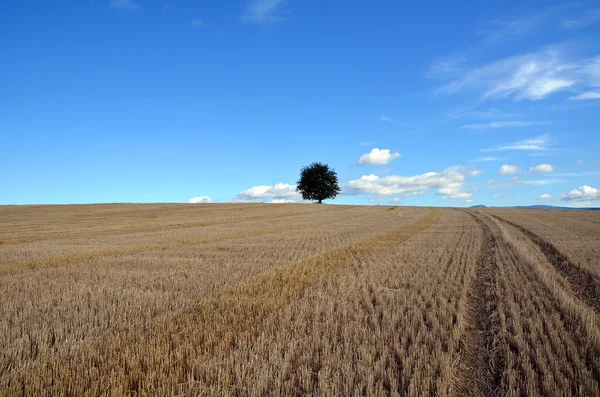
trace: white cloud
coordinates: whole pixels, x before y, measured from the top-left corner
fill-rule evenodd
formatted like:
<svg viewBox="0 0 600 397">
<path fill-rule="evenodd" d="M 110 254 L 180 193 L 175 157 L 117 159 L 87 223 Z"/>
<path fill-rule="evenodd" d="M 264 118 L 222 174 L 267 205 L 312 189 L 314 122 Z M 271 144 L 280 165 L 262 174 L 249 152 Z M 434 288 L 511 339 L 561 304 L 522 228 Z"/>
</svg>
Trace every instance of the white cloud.
<svg viewBox="0 0 600 397">
<path fill-rule="evenodd" d="M 518 118 L 522 116 L 521 114 L 513 113 L 509 113 L 501 110 L 497 108 L 491 108 L 484 110 L 475 110 L 468 108 L 459 108 L 449 112 L 447 112 L 443 115 L 445 119 L 450 120 L 465 118 L 490 119 L 499 119 Z"/>
<path fill-rule="evenodd" d="M 524 182 L 522 178 L 518 177 L 515 176 L 509 180 L 500 180 L 502 181 L 491 179 L 482 186 L 486 187 L 494 187 L 510 185 L 522 185 Z"/>
<path fill-rule="evenodd" d="M 495 21 L 492 26 L 492 29 L 480 32 L 480 34 L 486 36 L 486 40 L 488 43 L 492 43 L 505 40 L 513 36 L 518 36 L 533 30 L 540 18 L 536 15 L 531 17 L 521 18 L 511 20 L 499 21 Z"/>
<path fill-rule="evenodd" d="M 526 180 L 521 182 L 525 185 L 538 186 L 544 186 L 552 184 L 562 183 L 564 181 L 561 179 L 541 179 L 539 180 Z"/>
<path fill-rule="evenodd" d="M 521 177 L 515 176 L 508 180 L 495 180 L 491 179 L 486 183 L 481 186 L 488 188 L 492 188 L 504 186 L 516 185 L 539 186 L 544 186 L 552 184 L 562 183 L 564 181 L 560 179 L 547 179 L 529 180 L 525 180 Z"/>
<path fill-rule="evenodd" d="M 547 200 L 552 198 L 552 196 L 548 194 L 544 194 L 540 195 L 537 199 L 538 200 Z"/>
<path fill-rule="evenodd" d="M 386 122 L 394 124 L 397 124 L 397 121 L 394 119 L 384 115 L 381 115 L 380 118 L 380 120 Z"/>
<path fill-rule="evenodd" d="M 194 203 L 192 204 L 203 203 L 213 203 L 214 201 L 213 199 L 207 196 L 198 196 L 200 197 L 195 197 L 188 200 L 188 203 Z"/>
<path fill-rule="evenodd" d="M 477 158 L 473 160 L 470 161 L 472 162 L 486 162 L 497 161 L 502 160 L 502 158 L 496 157 L 484 157 L 480 158 Z"/>
<path fill-rule="evenodd" d="M 570 87 L 575 84 L 575 81 L 548 77 L 549 78 L 541 78 L 536 81 L 529 83 L 528 89 L 516 98 L 520 99 L 539 100 L 554 92 Z M 494 89 L 487 94 L 490 95 L 495 95 Z"/>
<path fill-rule="evenodd" d="M 543 8 L 533 9 L 529 9 L 511 19 L 507 19 L 491 21 L 484 21 L 485 26 L 484 30 L 480 31 L 479 35 L 483 36 L 488 44 L 493 44 L 502 41 L 515 38 L 526 34 L 535 30 L 551 19 L 556 20 L 555 16 L 564 16 L 570 9 L 574 8 L 575 3 L 566 2 L 552 5 Z"/>
<path fill-rule="evenodd" d="M 598 56 L 585 66 L 584 70 L 585 76 L 590 80 L 590 85 L 596 87 L 600 87 L 600 56 Z"/>
<path fill-rule="evenodd" d="M 584 92 L 575 96 L 570 97 L 569 99 L 572 100 L 587 100 L 600 99 L 600 91 L 587 91 L 589 92 Z"/>
<path fill-rule="evenodd" d="M 368 202 L 371 203 L 381 203 L 385 201 L 386 201 L 387 197 L 385 196 L 371 196 L 368 198 Z"/>
<path fill-rule="evenodd" d="M 584 165 L 584 161 L 582 160 L 577 160 L 576 164 L 582 166 Z"/>
<path fill-rule="evenodd" d="M 377 175 L 388 173 L 391 172 L 391 168 L 385 168 L 380 170 L 379 170 L 375 172 L 373 173 Z"/>
<path fill-rule="evenodd" d="M 600 21 L 600 8 L 597 9 L 585 10 L 583 15 L 576 18 L 566 19 L 561 22 L 561 25 L 566 28 L 575 28 L 588 26 Z"/>
<path fill-rule="evenodd" d="M 559 173 L 555 174 L 556 176 L 565 177 L 575 177 L 592 176 L 600 175 L 600 170 L 589 170 L 591 171 L 575 172 L 563 173 Z"/>
<path fill-rule="evenodd" d="M 358 161 L 358 165 L 384 165 L 401 156 L 401 154 L 397 152 L 395 153 L 390 153 L 390 149 L 381 149 L 375 148 L 369 153 L 363 154 Z"/>
<path fill-rule="evenodd" d="M 549 122 L 537 121 L 529 121 L 531 122 L 523 121 L 503 121 L 499 122 L 481 123 L 463 125 L 459 128 L 464 129 L 489 129 L 504 128 L 525 127 L 549 124 Z"/>
<path fill-rule="evenodd" d="M 463 66 L 467 59 L 464 55 L 460 54 L 455 54 L 441 58 L 434 62 L 427 74 L 430 77 L 441 75 L 445 75 L 465 71 Z"/>
<path fill-rule="evenodd" d="M 287 2 L 286 0 L 251 0 L 247 6 L 242 19 L 243 22 L 261 24 L 278 22 L 286 19 L 284 15 L 288 10 L 284 7 Z"/>
<path fill-rule="evenodd" d="M 207 26 L 202 20 L 198 18 L 194 18 L 190 23 L 192 27 L 201 28 L 201 27 L 205 27 Z"/>
<path fill-rule="evenodd" d="M 501 198 L 502 197 L 501 194 L 493 194 L 493 197 L 496 198 Z"/>
<path fill-rule="evenodd" d="M 554 170 L 555 170 L 553 166 L 549 164 L 540 164 L 538 165 L 530 168 L 529 171 L 533 173 L 547 173 L 554 172 Z"/>
<path fill-rule="evenodd" d="M 600 200 L 600 192 L 599 190 L 588 185 L 584 185 L 565 194 L 561 195 L 561 200 L 564 201 L 587 202 L 597 201 Z"/>
<path fill-rule="evenodd" d="M 552 149 L 548 146 L 551 144 L 551 139 L 549 134 L 545 134 L 537 137 L 519 141 L 512 143 L 499 146 L 495 148 L 482 149 L 483 152 L 496 151 L 518 150 L 531 151 L 547 151 Z"/>
<path fill-rule="evenodd" d="M 451 94 L 467 89 L 479 92 L 483 99 L 490 99 L 509 98 L 515 100 L 541 100 L 554 93 L 573 87 L 585 88 L 595 85 L 594 80 L 597 70 L 597 59 L 567 59 L 564 50 L 567 46 L 552 46 L 540 51 L 506 58 L 495 62 L 468 70 L 460 77 L 443 86 L 438 92 L 442 93 Z"/>
<path fill-rule="evenodd" d="M 282 183 L 279 183 L 273 186 L 265 185 L 254 186 L 237 194 L 236 201 L 250 202 L 257 201 L 265 201 L 271 199 L 271 202 L 277 202 L 274 200 L 288 200 L 285 202 L 296 202 L 302 200 L 301 195 L 296 190 L 296 186 Z"/>
<path fill-rule="evenodd" d="M 519 167 L 512 165 L 502 165 L 497 172 L 497 174 L 502 175 L 514 175 L 520 173 L 522 173 L 522 171 Z"/>
<path fill-rule="evenodd" d="M 468 174 L 473 177 L 478 176 L 484 173 L 484 171 L 482 170 L 471 170 L 473 171 L 469 171 Z"/>
<path fill-rule="evenodd" d="M 140 9 L 140 6 L 132 0 L 111 0 L 111 6 L 118 9 L 127 10 L 136 10 Z"/>
<path fill-rule="evenodd" d="M 289 203 L 295 203 L 298 202 L 294 200 L 282 199 L 273 199 L 269 202 L 276 204 Z"/>
<path fill-rule="evenodd" d="M 465 187 L 465 174 L 462 166 L 452 166 L 441 172 L 429 172 L 424 174 L 412 176 L 394 176 L 379 177 L 373 174 L 363 176 L 359 179 L 350 181 L 345 187 L 343 193 L 350 195 L 364 194 L 369 195 L 382 196 L 401 195 L 407 197 L 412 197 L 426 194 L 430 191 L 436 191 L 437 194 L 447 198 L 458 200 L 466 200 L 472 198 L 472 194 L 461 191 Z"/>
</svg>

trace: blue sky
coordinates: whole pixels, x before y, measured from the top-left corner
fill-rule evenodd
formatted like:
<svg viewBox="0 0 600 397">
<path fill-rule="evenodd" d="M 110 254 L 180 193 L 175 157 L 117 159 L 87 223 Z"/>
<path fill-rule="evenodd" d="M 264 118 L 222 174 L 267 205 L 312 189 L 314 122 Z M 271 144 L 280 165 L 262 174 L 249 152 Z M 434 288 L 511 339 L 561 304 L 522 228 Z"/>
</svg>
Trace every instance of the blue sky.
<svg viewBox="0 0 600 397">
<path fill-rule="evenodd" d="M 2 3 L 0 17 L 0 88 L 0 204 L 127 202 L 247 201 L 270 202 L 299 201 L 294 189 L 300 168 L 314 161 L 326 162 L 337 171 L 344 194 L 329 203 L 464 206 L 477 205 L 535 205 L 600 206 L 599 114 L 600 108 L 600 5 L 596 2 L 480 2 L 464 7 L 444 1 L 426 3 L 290 0 L 210 1 L 75 0 L 58 2 L 22 0 Z"/>
</svg>

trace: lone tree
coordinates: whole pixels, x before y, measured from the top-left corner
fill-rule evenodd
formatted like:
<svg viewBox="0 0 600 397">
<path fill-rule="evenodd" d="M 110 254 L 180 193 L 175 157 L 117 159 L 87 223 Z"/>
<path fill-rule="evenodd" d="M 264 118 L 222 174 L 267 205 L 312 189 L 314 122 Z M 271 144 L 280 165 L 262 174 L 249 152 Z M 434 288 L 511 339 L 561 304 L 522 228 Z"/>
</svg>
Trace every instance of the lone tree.
<svg viewBox="0 0 600 397">
<path fill-rule="evenodd" d="M 300 180 L 298 181 L 296 190 L 301 193 L 304 200 L 318 200 L 319 205 L 325 199 L 335 198 L 339 194 L 341 190 L 339 186 L 336 172 L 329 169 L 328 165 L 326 164 L 315 162 L 308 166 L 302 167 L 300 175 Z"/>
</svg>

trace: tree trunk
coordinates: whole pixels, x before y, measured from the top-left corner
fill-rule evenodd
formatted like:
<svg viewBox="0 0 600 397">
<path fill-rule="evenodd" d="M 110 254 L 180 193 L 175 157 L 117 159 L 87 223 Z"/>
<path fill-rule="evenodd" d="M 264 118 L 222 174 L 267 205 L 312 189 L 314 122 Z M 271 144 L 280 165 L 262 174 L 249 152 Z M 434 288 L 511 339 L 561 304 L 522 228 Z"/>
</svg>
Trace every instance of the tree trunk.
<svg viewBox="0 0 600 397">
<path fill-rule="evenodd" d="M 318 202 L 320 204 L 322 204 L 322 199 L 319 199 Z"/>
</svg>

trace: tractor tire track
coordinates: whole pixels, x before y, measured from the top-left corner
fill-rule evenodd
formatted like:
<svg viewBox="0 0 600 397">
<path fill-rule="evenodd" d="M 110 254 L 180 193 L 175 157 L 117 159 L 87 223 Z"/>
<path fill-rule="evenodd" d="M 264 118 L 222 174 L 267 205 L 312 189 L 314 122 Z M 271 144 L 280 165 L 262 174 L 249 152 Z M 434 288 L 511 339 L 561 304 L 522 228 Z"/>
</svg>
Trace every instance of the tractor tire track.
<svg viewBox="0 0 600 397">
<path fill-rule="evenodd" d="M 563 254 L 553 245 L 536 234 L 521 226 L 498 216 L 490 214 L 494 218 L 519 230 L 537 246 L 544 255 L 550 264 L 559 272 L 570 285 L 572 290 L 576 297 L 592 308 L 596 313 L 600 313 L 600 278 L 573 263 L 567 256 Z"/>
<path fill-rule="evenodd" d="M 477 263 L 477 267 L 469 287 L 470 293 L 467 297 L 466 308 L 466 325 L 460 345 L 461 355 L 457 371 L 457 380 L 455 395 L 466 396 L 491 396 L 496 395 L 501 383 L 502 373 L 502 367 L 495 347 L 499 326 L 497 322 L 497 311 L 498 301 L 496 293 L 496 276 L 498 267 L 496 262 L 497 238 L 490 227 L 478 216 L 469 211 L 465 211 L 478 225 L 482 230 L 484 235 Z"/>
</svg>

